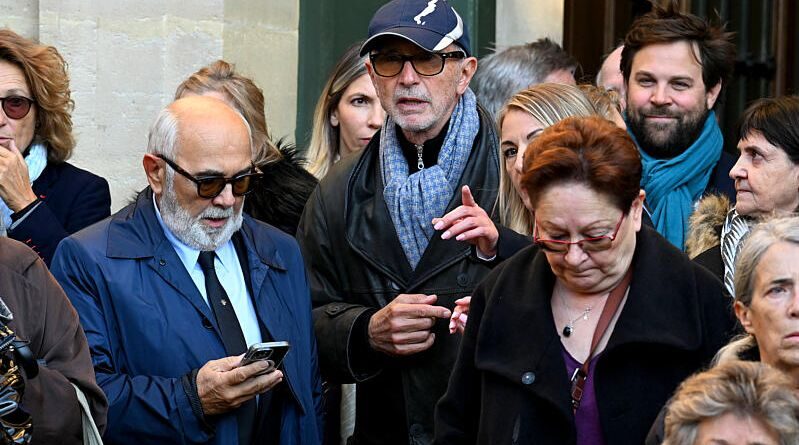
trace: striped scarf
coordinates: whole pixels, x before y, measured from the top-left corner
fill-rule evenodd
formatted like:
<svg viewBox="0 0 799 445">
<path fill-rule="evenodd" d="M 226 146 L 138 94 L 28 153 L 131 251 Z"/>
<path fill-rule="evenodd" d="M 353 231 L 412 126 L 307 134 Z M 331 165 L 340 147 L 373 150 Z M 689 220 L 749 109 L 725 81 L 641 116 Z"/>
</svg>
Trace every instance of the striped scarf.
<svg viewBox="0 0 799 445">
<path fill-rule="evenodd" d="M 724 275 L 723 279 L 724 285 L 729 295 L 735 297 L 734 285 L 735 261 L 751 229 L 748 218 L 738 214 L 734 207 L 728 213 L 722 228 L 721 237 L 721 255 L 724 268 Z"/>
</svg>

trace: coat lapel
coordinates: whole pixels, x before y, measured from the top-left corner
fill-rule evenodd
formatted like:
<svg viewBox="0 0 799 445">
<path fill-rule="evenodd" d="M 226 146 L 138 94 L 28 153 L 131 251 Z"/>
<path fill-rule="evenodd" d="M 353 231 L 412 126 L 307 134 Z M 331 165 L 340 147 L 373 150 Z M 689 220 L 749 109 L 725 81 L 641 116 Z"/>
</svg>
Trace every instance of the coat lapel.
<svg viewBox="0 0 799 445">
<path fill-rule="evenodd" d="M 147 187 L 137 197 L 136 201 L 115 215 L 109 226 L 109 240 L 106 254 L 109 258 L 134 259 L 141 261 L 179 295 L 184 298 L 199 312 L 212 323 L 218 336 L 219 330 L 214 316 L 171 245 L 164 234 L 155 214 L 151 188 Z"/>
<path fill-rule="evenodd" d="M 554 322 L 550 302 L 554 279 L 544 254 L 533 248 L 527 248 L 521 253 L 529 265 L 522 269 L 523 273 L 518 280 L 502 280 L 506 285 L 491 290 L 491 299 L 483 315 L 475 353 L 476 365 L 479 369 L 497 374 L 519 385 L 520 390 L 528 391 L 547 401 L 565 418 L 571 418 L 568 379 L 565 363 L 562 356 L 560 340 Z M 528 385 L 524 383 L 523 376 L 533 373 L 534 381 Z M 530 283 L 530 288 L 518 288 L 519 283 Z M 536 277 L 532 282 L 524 277 Z"/>
<path fill-rule="evenodd" d="M 277 247 L 270 237 L 260 237 L 256 243 L 251 224 L 257 224 L 246 215 L 245 220 L 240 231 L 247 258 L 253 301 L 259 321 L 262 327 L 273 341 L 284 341 L 294 338 L 300 338 L 308 334 L 298 332 L 295 320 L 302 318 L 300 314 L 294 314 L 293 305 L 288 302 L 295 298 L 309 298 L 308 295 L 299 295 L 289 294 L 298 290 L 286 286 L 287 267 Z M 296 386 L 295 378 L 291 378 L 303 371 L 296 367 L 294 361 L 288 359 L 283 362 L 286 372 L 283 377 L 287 382 L 291 393 L 300 410 L 304 413 L 305 408 L 297 394 L 302 393 Z"/>
<path fill-rule="evenodd" d="M 347 205 L 345 211 L 345 235 L 352 248 L 368 262 L 400 285 L 403 289 L 407 287 L 412 271 L 410 264 L 404 254 L 383 197 L 383 183 L 379 165 L 379 135 L 376 135 L 361 156 L 351 174 L 347 189 L 346 203 L 357 203 L 357 205 Z"/>
</svg>

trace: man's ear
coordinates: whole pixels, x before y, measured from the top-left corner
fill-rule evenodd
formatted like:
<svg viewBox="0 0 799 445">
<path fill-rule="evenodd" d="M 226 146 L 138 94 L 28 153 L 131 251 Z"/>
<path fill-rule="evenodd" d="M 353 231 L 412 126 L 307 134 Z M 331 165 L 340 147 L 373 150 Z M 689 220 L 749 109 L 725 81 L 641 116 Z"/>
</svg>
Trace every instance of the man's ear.
<svg viewBox="0 0 799 445">
<path fill-rule="evenodd" d="M 156 156 L 148 153 L 144 155 L 142 162 L 148 182 L 155 195 L 159 196 L 162 194 L 165 184 L 166 173 L 165 168 L 165 163 Z"/>
<path fill-rule="evenodd" d="M 468 57 L 462 62 L 460 70 L 460 77 L 458 83 L 457 91 L 459 95 L 463 94 L 468 87 L 470 82 L 476 71 L 477 67 L 477 59 L 474 57 Z"/>
<path fill-rule="evenodd" d="M 718 80 L 720 81 L 713 87 L 708 90 L 706 94 L 706 102 L 708 110 L 712 109 L 716 102 L 720 93 L 722 86 L 722 80 Z"/>
<path fill-rule="evenodd" d="M 747 307 L 739 301 L 735 301 L 734 306 L 734 310 L 735 314 L 745 331 L 750 334 L 754 335 L 751 318 L 751 309 Z"/>
</svg>

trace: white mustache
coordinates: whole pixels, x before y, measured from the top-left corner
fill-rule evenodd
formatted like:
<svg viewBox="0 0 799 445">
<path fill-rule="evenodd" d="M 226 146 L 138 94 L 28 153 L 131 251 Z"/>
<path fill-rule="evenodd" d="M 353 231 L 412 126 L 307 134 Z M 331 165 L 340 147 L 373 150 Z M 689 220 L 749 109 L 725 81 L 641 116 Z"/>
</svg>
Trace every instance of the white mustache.
<svg viewBox="0 0 799 445">
<path fill-rule="evenodd" d="M 234 209 L 231 207 L 226 209 L 215 207 L 209 207 L 202 212 L 198 217 L 198 219 L 209 218 L 228 218 L 234 216 Z"/>
<path fill-rule="evenodd" d="M 422 101 L 429 102 L 433 99 L 420 87 L 411 87 L 409 88 L 398 86 L 394 93 L 393 97 L 395 101 L 399 100 L 401 98 L 410 98 Z"/>
</svg>

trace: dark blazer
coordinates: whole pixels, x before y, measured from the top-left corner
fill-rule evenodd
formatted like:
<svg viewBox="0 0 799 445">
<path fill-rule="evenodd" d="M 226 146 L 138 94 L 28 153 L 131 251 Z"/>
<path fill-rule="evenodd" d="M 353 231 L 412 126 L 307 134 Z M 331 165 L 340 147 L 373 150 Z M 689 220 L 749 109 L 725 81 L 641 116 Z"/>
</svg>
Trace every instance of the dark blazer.
<svg viewBox="0 0 799 445">
<path fill-rule="evenodd" d="M 34 209 L 24 216 L 24 220 L 7 233 L 9 237 L 25 243 L 40 255 L 49 266 L 59 242 L 69 235 L 109 216 L 111 204 L 109 186 L 106 180 L 94 174 L 64 162 L 59 164 L 48 163 L 42 173 L 32 185 L 33 191 L 42 202 Z"/>
<path fill-rule="evenodd" d="M 704 251 L 695 257 L 693 261 L 704 267 L 712 273 L 718 278 L 723 281 L 724 273 L 724 266 L 721 254 L 720 245 L 717 245 Z"/>
<path fill-rule="evenodd" d="M 35 378 L 26 377 L 21 406 L 31 414 L 33 421 L 33 438 L 31 444 L 50 444 L 79 445 L 83 443 L 81 411 L 73 383 L 80 387 L 86 396 L 94 419 L 101 432 L 105 428 L 108 404 L 104 394 L 96 382 L 86 337 L 78 319 L 78 315 L 40 258 L 32 251 L 20 243 L 0 236 L 0 295 L 14 316 L 9 325 L 19 339 L 27 341 L 35 359 L 39 361 L 38 374 Z"/>
<path fill-rule="evenodd" d="M 196 415 L 182 378 L 206 363 L 226 356 L 216 320 L 157 221 L 150 187 L 140 193 L 136 201 L 109 218 L 66 238 L 59 246 L 52 265 L 52 272 L 77 310 L 88 339 L 98 383 L 110 400 L 106 440 L 115 444 L 199 444 L 236 445 L 239 439 L 235 411 L 204 420 Z M 292 348 L 283 363 L 284 380 L 281 385 L 289 395 L 272 415 L 280 415 L 280 445 L 320 443 L 322 425 L 321 386 L 317 363 L 308 286 L 303 261 L 295 240 L 277 229 L 245 216 L 240 232 L 248 261 L 241 266 L 249 268 L 251 294 L 260 326 L 275 340 L 288 341 Z"/>
<path fill-rule="evenodd" d="M 477 288 L 472 296 L 469 320 L 449 386 L 436 411 L 436 444 L 504 443 L 569 445 L 576 443 L 576 431 L 570 403 L 569 378 L 562 355 L 562 348 L 550 305 L 554 278 L 544 253 L 528 248 L 500 264 Z M 652 229 L 644 226 L 638 234 L 633 263 L 633 276 L 627 299 L 606 347 L 595 363 L 595 385 L 602 429 L 607 444 L 641 444 L 660 409 L 680 382 L 706 364 L 731 336 L 734 326 L 728 300 L 723 296 L 721 283 L 706 271 L 696 265 Z"/>
<path fill-rule="evenodd" d="M 470 295 L 475 286 L 490 270 L 488 265 L 473 258 L 471 245 L 451 239 L 441 239 L 439 231 L 432 237 L 417 267 L 412 269 L 403 252 L 383 197 L 383 183 L 379 161 L 379 136 L 375 135 L 360 156 L 349 156 L 337 163 L 312 194 L 303 214 L 297 235 L 309 272 L 314 309 L 314 320 L 323 374 L 332 383 L 358 382 L 355 444 L 426 444 L 432 440 L 434 406 L 445 390 L 461 336 L 448 334 L 448 320 L 438 320 L 433 329 L 437 338 L 430 349 L 409 357 L 392 357 L 373 351 L 368 345 L 368 317 L 400 294 L 434 294 L 438 296 L 437 305 L 453 308 L 455 299 Z M 496 199 L 499 171 L 496 133 L 489 117 L 481 111 L 481 129 L 476 137 L 463 173 L 445 213 L 461 205 L 460 186 L 470 184 L 477 204 L 490 209 Z"/>
</svg>

